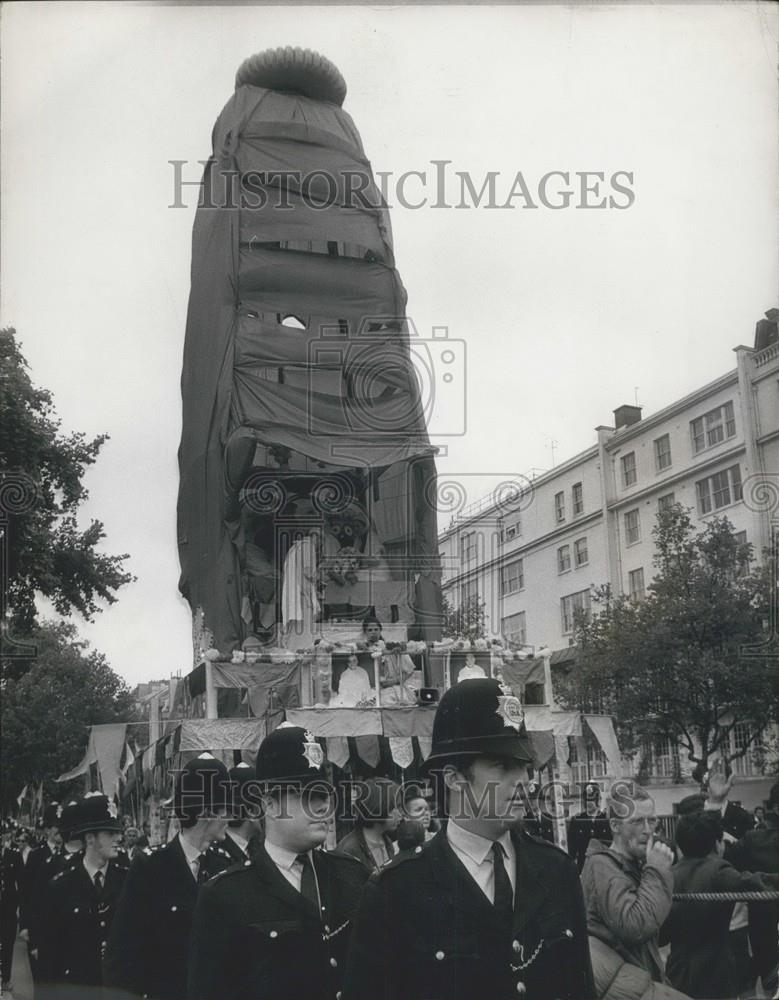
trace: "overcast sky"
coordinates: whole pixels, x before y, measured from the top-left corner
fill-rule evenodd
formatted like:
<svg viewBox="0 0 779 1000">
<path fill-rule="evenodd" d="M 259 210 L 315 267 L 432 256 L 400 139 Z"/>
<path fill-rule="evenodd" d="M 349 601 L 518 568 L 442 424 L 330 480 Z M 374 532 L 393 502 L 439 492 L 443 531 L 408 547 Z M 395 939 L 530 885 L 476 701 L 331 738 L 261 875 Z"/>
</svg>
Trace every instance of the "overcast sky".
<svg viewBox="0 0 779 1000">
<path fill-rule="evenodd" d="M 752 342 L 755 321 L 777 300 L 777 9 L 773 4 L 421 7 L 234 7 L 12 3 L 4 5 L 2 31 L 2 324 L 16 327 L 35 382 L 52 390 L 65 429 L 112 436 L 87 481 L 92 496 L 84 514 L 105 521 L 108 552 L 128 552 L 137 582 L 82 632 L 131 684 L 191 667 L 190 617 L 179 594 L 175 520 L 180 409 L 179 382 L 187 302 L 195 194 L 186 190 L 187 207 L 175 209 L 171 160 L 187 160 L 186 179 L 197 179 L 216 117 L 232 92 L 235 70 L 246 56 L 271 46 L 296 45 L 317 49 L 337 63 L 349 86 L 346 102 L 375 170 L 387 172 L 398 268 L 409 295 L 408 311 L 422 337 L 443 326 L 457 345 L 455 380 L 444 386 L 439 365 L 435 442 L 447 447 L 438 472 L 461 480 L 474 501 L 495 476 L 546 468 L 557 463 L 594 443 L 594 426 L 610 423 L 614 407 L 637 398 L 648 414 L 734 367 L 733 346 Z M 493 171 L 496 207 L 431 207 L 461 203 L 458 172 L 468 172 L 477 190 Z M 568 208 L 545 207 L 537 192 L 542 176 L 567 171 L 572 193 Z M 580 172 L 601 172 L 605 183 L 586 200 L 607 208 L 581 208 Z M 564 205 L 564 179 L 548 181 L 547 202 Z M 435 161 L 447 160 L 447 188 L 435 189 Z M 519 172 L 536 207 L 528 208 L 514 181 Z M 468 401 L 464 435 L 459 410 L 463 387 Z"/>
</svg>

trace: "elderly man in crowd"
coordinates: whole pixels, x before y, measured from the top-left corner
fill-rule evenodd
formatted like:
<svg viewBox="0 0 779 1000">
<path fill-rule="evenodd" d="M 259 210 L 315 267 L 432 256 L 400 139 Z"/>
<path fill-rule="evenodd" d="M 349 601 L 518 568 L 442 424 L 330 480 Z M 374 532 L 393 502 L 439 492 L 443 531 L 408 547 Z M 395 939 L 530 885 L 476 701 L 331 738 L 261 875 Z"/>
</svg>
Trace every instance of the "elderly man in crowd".
<svg viewBox="0 0 779 1000">
<path fill-rule="evenodd" d="M 585 900 L 590 947 L 598 996 L 652 997 L 657 998 L 678 995 L 668 988 L 659 947 L 660 929 L 671 911 L 673 887 L 672 849 L 654 838 L 657 824 L 653 799 L 633 781 L 617 781 L 612 788 L 607 801 L 607 814 L 613 839 L 610 847 L 594 839 L 589 844 L 581 877 Z M 613 992 L 618 981 L 623 992 Z"/>
</svg>

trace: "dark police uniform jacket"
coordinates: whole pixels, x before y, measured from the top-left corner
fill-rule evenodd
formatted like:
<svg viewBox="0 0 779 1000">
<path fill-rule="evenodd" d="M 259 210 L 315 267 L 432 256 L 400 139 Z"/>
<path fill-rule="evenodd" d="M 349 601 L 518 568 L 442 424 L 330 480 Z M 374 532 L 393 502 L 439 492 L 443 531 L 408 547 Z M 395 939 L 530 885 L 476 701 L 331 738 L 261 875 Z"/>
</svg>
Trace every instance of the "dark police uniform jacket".
<svg viewBox="0 0 779 1000">
<path fill-rule="evenodd" d="M 50 983 L 73 983 L 98 987 L 102 982 L 102 957 L 128 868 L 115 860 L 107 865 L 103 890 L 100 895 L 82 862 L 71 866 L 52 879 L 47 888 L 45 899 L 45 918 L 40 929 L 39 952 L 39 978 Z"/>
<path fill-rule="evenodd" d="M 230 869 L 202 887 L 193 922 L 189 967 L 189 1000 L 334 1000 L 341 988 L 351 926 L 368 872 L 355 860 L 318 851 L 311 852 L 322 902 L 322 914 L 287 881 L 260 843 L 255 844 L 251 861 Z"/>
<path fill-rule="evenodd" d="M 152 1000 L 182 1000 L 186 995 L 187 953 L 191 924 L 199 887 L 193 876 L 178 837 L 158 850 L 149 849 L 135 859 L 130 867 L 109 935 L 103 967 L 104 984 L 137 996 L 147 996 Z M 109 991 L 108 996 L 118 995 Z"/>
<path fill-rule="evenodd" d="M 27 857 L 20 886 L 20 911 L 19 915 L 20 929 L 29 929 L 32 921 L 30 905 L 32 901 L 33 890 L 36 884 L 39 872 L 44 864 L 51 864 L 51 860 L 59 854 L 60 850 L 52 850 L 46 842 L 31 849 Z M 53 871 L 49 877 L 53 877 Z"/>
<path fill-rule="evenodd" d="M 62 872 L 81 864 L 83 857 L 83 851 L 68 853 L 62 848 L 42 860 L 35 870 L 34 881 L 29 891 L 29 896 L 25 904 L 25 923 L 21 925 L 29 930 L 29 948 L 37 949 L 48 922 L 48 891 L 52 880 Z M 34 972 L 35 978 L 39 977 L 37 961 Z"/>
<path fill-rule="evenodd" d="M 518 859 L 513 924 L 504 927 L 501 917 L 454 853 L 443 830 L 415 854 L 397 858 L 370 879 L 364 893 L 352 939 L 342 1000 L 505 1000 L 521 996 L 529 1000 L 592 1000 L 595 996 L 591 969 L 583 899 L 575 863 L 559 848 L 524 832 L 511 833 Z"/>
</svg>

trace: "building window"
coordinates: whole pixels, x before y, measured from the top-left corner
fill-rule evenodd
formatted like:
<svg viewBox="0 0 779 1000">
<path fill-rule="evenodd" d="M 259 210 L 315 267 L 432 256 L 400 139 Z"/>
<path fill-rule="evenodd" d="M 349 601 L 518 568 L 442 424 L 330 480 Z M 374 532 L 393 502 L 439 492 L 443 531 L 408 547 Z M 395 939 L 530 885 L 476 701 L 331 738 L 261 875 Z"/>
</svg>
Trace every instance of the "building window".
<svg viewBox="0 0 779 1000">
<path fill-rule="evenodd" d="M 653 743 L 645 744 L 644 754 L 651 775 L 658 778 L 677 778 L 681 771 L 679 752 L 678 748 L 674 742 L 668 738 L 659 738 Z"/>
<path fill-rule="evenodd" d="M 704 515 L 738 501 L 742 499 L 742 490 L 739 464 L 696 482 L 696 490 L 699 514 Z"/>
<path fill-rule="evenodd" d="M 631 452 L 621 457 L 622 479 L 623 488 L 627 488 L 635 484 L 637 480 L 635 452 Z"/>
<path fill-rule="evenodd" d="M 586 589 L 566 596 L 561 599 L 561 618 L 563 634 L 567 634 L 572 632 L 574 627 L 574 617 L 577 612 L 584 612 L 588 617 L 590 610 L 590 590 Z"/>
<path fill-rule="evenodd" d="M 673 492 L 663 495 L 658 498 L 658 512 L 664 512 L 671 508 L 675 502 L 675 494 Z"/>
<path fill-rule="evenodd" d="M 726 403 L 708 412 L 691 422 L 691 432 L 694 453 L 698 453 L 706 448 L 711 447 L 725 440 L 735 436 L 736 430 L 735 426 L 734 409 L 732 401 Z"/>
<path fill-rule="evenodd" d="M 574 554 L 575 564 L 577 568 L 587 564 L 588 558 L 587 538 L 585 537 L 574 541 Z"/>
<path fill-rule="evenodd" d="M 465 608 L 472 604 L 478 603 L 479 596 L 478 593 L 478 582 L 475 580 L 464 582 L 460 587 L 460 604 L 461 608 Z"/>
<path fill-rule="evenodd" d="M 565 495 L 562 491 L 555 494 L 554 502 L 555 504 L 555 513 L 556 521 L 561 522 L 565 520 Z"/>
<path fill-rule="evenodd" d="M 508 524 L 507 524 L 501 529 L 500 538 L 501 543 L 504 544 L 520 536 L 521 534 L 521 520 L 518 519 Z"/>
<path fill-rule="evenodd" d="M 501 568 L 501 596 L 505 596 L 523 589 L 524 585 L 523 560 L 517 559 Z"/>
<path fill-rule="evenodd" d="M 570 546 L 568 545 L 563 545 L 557 549 L 557 559 L 558 573 L 563 573 L 569 571 L 571 567 Z"/>
<path fill-rule="evenodd" d="M 586 761 L 582 759 L 581 752 L 577 740 L 573 739 L 570 742 L 570 752 L 569 763 L 574 784 L 583 785 L 590 781 L 605 777 L 608 772 L 608 761 L 602 749 L 593 743 L 588 743 L 585 748 Z"/>
<path fill-rule="evenodd" d="M 461 557 L 463 565 L 466 565 L 477 558 L 477 536 L 476 532 L 470 532 L 465 534 L 461 538 Z"/>
<path fill-rule="evenodd" d="M 526 644 L 526 613 L 522 611 L 503 618 L 501 622 L 501 630 L 505 641 L 521 645 Z"/>
<path fill-rule="evenodd" d="M 755 727 L 748 722 L 737 722 L 729 736 L 729 752 L 734 753 L 748 747 L 742 756 L 732 760 L 731 765 L 735 776 L 756 776 L 764 772 L 764 767 L 760 766 L 762 755 L 761 750 L 767 743 L 767 735 L 765 731 L 761 733 L 754 740 Z"/>
<path fill-rule="evenodd" d="M 582 483 L 575 483 L 572 488 L 572 505 L 573 515 L 576 516 L 583 514 L 583 487 Z"/>
<path fill-rule="evenodd" d="M 654 447 L 656 470 L 660 472 L 670 467 L 672 463 L 671 452 L 670 438 L 667 433 L 654 441 Z"/>
<path fill-rule="evenodd" d="M 630 600 L 637 602 L 642 601 L 645 596 L 644 573 L 643 568 L 639 568 L 628 573 L 629 594 Z"/>
<path fill-rule="evenodd" d="M 640 541 L 640 514 L 638 508 L 625 513 L 624 520 L 626 544 L 631 545 Z"/>
</svg>

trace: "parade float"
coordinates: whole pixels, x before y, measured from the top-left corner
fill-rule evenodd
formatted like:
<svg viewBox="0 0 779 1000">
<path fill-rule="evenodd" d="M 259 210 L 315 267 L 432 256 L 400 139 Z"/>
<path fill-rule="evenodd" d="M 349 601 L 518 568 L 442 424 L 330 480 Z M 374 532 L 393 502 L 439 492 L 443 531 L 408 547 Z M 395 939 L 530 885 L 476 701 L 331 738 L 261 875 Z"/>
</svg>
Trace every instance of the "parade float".
<svg viewBox="0 0 779 1000">
<path fill-rule="evenodd" d="M 167 721 L 156 720 L 147 746 L 113 767 L 124 775 L 120 790 L 144 802 L 156 823 L 160 803 L 170 791 L 170 774 L 204 749 L 231 763 L 252 760 L 262 738 L 284 720 L 303 726 L 322 744 L 336 785 L 344 777 L 387 773 L 401 780 L 413 778 L 429 752 L 436 704 L 443 690 L 472 676 L 496 676 L 522 700 L 539 782 L 559 777 L 569 738 L 582 734 L 582 717 L 555 709 L 548 658 L 489 641 L 442 638 L 436 468 L 426 425 L 430 407 L 411 359 L 421 345 L 405 312 L 406 294 L 395 266 L 390 219 L 355 125 L 343 106 L 347 86 L 335 65 L 314 52 L 281 48 L 253 56 L 239 67 L 234 93 L 217 119 L 193 229 L 191 284 L 182 373 L 183 426 L 179 452 L 178 543 L 181 568 L 180 589 L 193 614 L 193 670 L 177 684 Z M 616 744 L 609 721 L 592 724 L 613 756 Z M 366 618 L 382 625 L 370 640 L 363 627 Z M 564 841 L 564 824 L 558 823 L 555 837 Z"/>
</svg>

